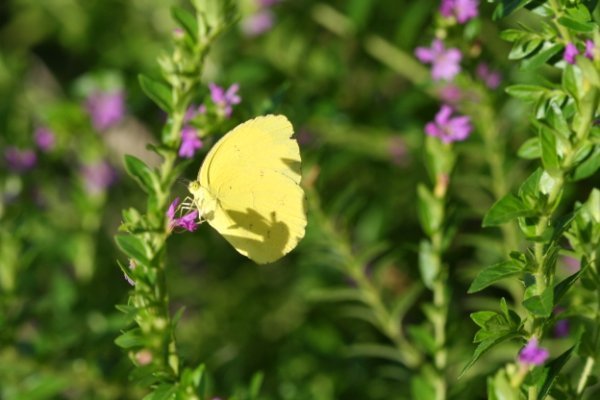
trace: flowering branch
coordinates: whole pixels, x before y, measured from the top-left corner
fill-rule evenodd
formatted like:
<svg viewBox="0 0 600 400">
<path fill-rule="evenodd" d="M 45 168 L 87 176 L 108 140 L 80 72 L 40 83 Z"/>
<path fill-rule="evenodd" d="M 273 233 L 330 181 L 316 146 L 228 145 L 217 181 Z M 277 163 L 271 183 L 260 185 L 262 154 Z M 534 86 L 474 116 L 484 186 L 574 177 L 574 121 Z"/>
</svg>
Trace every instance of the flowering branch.
<svg viewBox="0 0 600 400">
<path fill-rule="evenodd" d="M 124 274 L 134 286 L 128 304 L 118 307 L 138 326 L 123 333 L 116 341 L 119 346 L 129 349 L 131 359 L 138 369 L 133 375 L 157 393 L 170 393 L 187 398 L 199 398 L 198 392 L 203 372 L 203 366 L 192 369 L 182 367 L 177 351 L 174 330 L 182 311 L 171 317 L 169 310 L 169 297 L 165 279 L 166 259 L 166 241 L 175 227 L 191 230 L 195 228 L 195 216 L 193 212 L 180 218 L 175 218 L 175 203 L 167 210 L 172 186 L 187 163 L 177 163 L 182 141 L 189 147 L 190 136 L 182 137 L 187 112 L 198 86 L 205 57 L 212 43 L 232 19 L 232 10 L 229 2 L 213 0 L 195 4 L 195 15 L 181 8 L 173 8 L 173 15 L 181 27 L 175 33 L 174 52 L 159 59 L 164 81 L 141 76 L 140 83 L 147 95 L 170 115 L 162 134 L 162 143 L 153 149 L 162 157 L 162 164 L 155 170 L 150 169 L 144 162 L 132 156 L 126 156 L 125 163 L 128 172 L 148 194 L 147 214 L 143 214 L 132 207 L 124 211 L 121 231 L 126 232 L 116 236 L 117 244 L 130 260 L 129 267 L 122 267 Z"/>
</svg>

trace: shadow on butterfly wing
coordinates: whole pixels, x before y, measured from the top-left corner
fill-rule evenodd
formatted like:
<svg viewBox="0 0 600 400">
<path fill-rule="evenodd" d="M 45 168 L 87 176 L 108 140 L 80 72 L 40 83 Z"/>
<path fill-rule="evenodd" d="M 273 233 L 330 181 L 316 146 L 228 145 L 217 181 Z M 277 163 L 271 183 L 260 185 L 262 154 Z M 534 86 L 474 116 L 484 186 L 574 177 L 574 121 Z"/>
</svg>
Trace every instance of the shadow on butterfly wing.
<svg viewBox="0 0 600 400">
<path fill-rule="evenodd" d="M 290 231 L 286 224 L 277 220 L 276 212 L 271 212 L 270 219 L 268 219 L 249 207 L 245 212 L 230 210 L 225 211 L 230 219 L 235 223 L 228 228 L 241 232 L 245 231 L 254 234 L 249 237 L 240 235 L 224 234 L 225 239 L 231 243 L 239 252 L 247 256 L 258 263 L 267 263 L 272 262 L 282 257 L 286 252 L 286 246 L 290 239 Z"/>
</svg>

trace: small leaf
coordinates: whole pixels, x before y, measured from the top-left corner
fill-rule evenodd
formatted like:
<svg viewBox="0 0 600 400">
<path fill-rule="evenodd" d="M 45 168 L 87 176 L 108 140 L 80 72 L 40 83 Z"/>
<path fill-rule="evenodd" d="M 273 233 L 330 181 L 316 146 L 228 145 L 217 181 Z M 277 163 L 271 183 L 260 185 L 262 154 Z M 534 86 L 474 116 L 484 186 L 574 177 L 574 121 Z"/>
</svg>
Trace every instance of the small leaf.
<svg viewBox="0 0 600 400">
<path fill-rule="evenodd" d="M 554 295 L 553 293 L 555 303 L 559 303 L 563 296 L 569 289 L 580 277 L 585 268 L 581 268 L 580 270 L 566 278 L 559 283 L 554 287 Z"/>
<path fill-rule="evenodd" d="M 547 372 L 546 377 L 541 388 L 540 389 L 538 395 L 537 400 L 541 400 L 545 399 L 549 392 L 555 380 L 563 367 L 569 360 L 575 348 L 575 345 L 564 352 L 559 356 L 555 359 L 548 363 L 544 368 Z"/>
<path fill-rule="evenodd" d="M 468 293 L 474 293 L 479 291 L 502 279 L 518 274 L 522 272 L 522 268 L 511 260 L 509 260 L 491 266 L 482 270 L 477 276 L 468 289 Z"/>
<path fill-rule="evenodd" d="M 542 161 L 545 170 L 553 176 L 556 176 L 556 174 L 560 174 L 560 164 L 557 151 L 556 144 L 556 139 L 554 131 L 548 127 L 540 124 L 539 134 L 541 146 L 542 154 Z"/>
<path fill-rule="evenodd" d="M 428 236 L 431 236 L 440 229 L 443 216 L 443 203 L 433 195 L 428 188 L 421 184 L 417 187 L 418 199 L 418 214 L 421 225 Z"/>
<path fill-rule="evenodd" d="M 164 83 L 141 74 L 138 77 L 141 86 L 146 95 L 150 98 L 164 111 L 168 113 L 172 112 L 172 99 L 171 90 L 169 86 Z"/>
<path fill-rule="evenodd" d="M 533 314 L 538 317 L 545 318 L 549 318 L 552 313 L 554 305 L 553 296 L 553 288 L 545 288 L 541 295 L 535 295 L 528 297 L 522 302 L 523 306 Z M 526 289 L 526 297 L 528 291 L 530 291 Z"/>
<path fill-rule="evenodd" d="M 519 198 L 514 195 L 509 193 L 494 204 L 484 217 L 482 225 L 484 227 L 496 226 L 510 221 L 518 217 L 528 216 L 533 215 L 533 210 L 530 210 Z"/>
<path fill-rule="evenodd" d="M 567 64 L 564 69 L 562 77 L 562 86 L 566 92 L 570 94 L 574 98 L 578 100 L 581 96 L 582 78 L 580 69 L 573 65 Z"/>
<path fill-rule="evenodd" d="M 518 156 L 524 159 L 536 159 L 541 157 L 541 149 L 540 142 L 538 137 L 534 137 L 525 141 L 520 147 L 518 151 Z"/>
<path fill-rule="evenodd" d="M 537 50 L 542 44 L 543 40 L 539 38 L 534 38 L 526 37 L 515 42 L 509 54 L 508 58 L 511 60 L 518 60 L 523 58 L 529 55 Z"/>
<path fill-rule="evenodd" d="M 156 191 L 155 182 L 155 175 L 153 171 L 141 160 L 131 155 L 125 155 L 125 167 L 130 176 L 137 180 L 143 190 L 147 193 L 153 193 Z"/>
<path fill-rule="evenodd" d="M 585 57 L 577 57 L 577 65 L 582 69 L 584 78 L 590 83 L 598 89 L 600 86 L 600 76 L 598 70 L 595 65 L 593 61 Z"/>
<path fill-rule="evenodd" d="M 553 44 L 550 42 L 545 42 L 541 49 L 534 55 L 523 60 L 520 66 L 523 69 L 536 69 L 543 65 L 556 54 L 563 49 L 563 44 Z"/>
<path fill-rule="evenodd" d="M 567 16 L 563 16 L 558 18 L 558 22 L 562 25 L 572 30 L 580 32 L 591 32 L 594 28 L 594 24 L 580 21 L 574 19 Z"/>
<path fill-rule="evenodd" d="M 129 348 L 143 346 L 144 344 L 144 339 L 140 333 L 139 327 L 125 332 L 119 336 L 115 339 L 115 343 L 120 347 L 127 349 Z"/>
<path fill-rule="evenodd" d="M 197 39 L 198 31 L 198 25 L 195 16 L 188 11 L 180 7 L 174 6 L 171 9 L 171 15 L 194 41 L 198 40 Z"/>
<path fill-rule="evenodd" d="M 251 380 L 250 386 L 249 388 L 250 400 L 253 400 L 258 399 L 260 392 L 264 379 L 264 375 L 262 372 L 258 372 L 253 375 L 253 376 Z"/>
<path fill-rule="evenodd" d="M 522 100 L 527 101 L 533 102 L 538 100 L 549 91 L 544 87 L 536 85 L 517 84 L 509 86 L 505 89 L 508 94 L 514 97 Z"/>
<path fill-rule="evenodd" d="M 510 332 L 501 336 L 483 341 L 478 345 L 471 359 L 465 366 L 460 374 L 458 378 L 460 379 L 474 364 L 482 355 L 495 345 L 501 342 L 520 336 L 518 332 Z"/>
<path fill-rule="evenodd" d="M 427 354 L 431 355 L 435 353 L 437 347 L 433 336 L 429 328 L 429 325 L 413 325 L 408 325 L 407 331 L 413 343 L 419 346 Z"/>
<path fill-rule="evenodd" d="M 597 172 L 600 167 L 600 146 L 595 146 L 593 153 L 589 156 L 582 162 L 576 167 L 572 174 L 572 180 L 575 181 L 587 178 L 591 176 Z"/>
<path fill-rule="evenodd" d="M 432 248 L 430 243 L 426 240 L 422 240 L 420 244 L 419 251 L 419 267 L 422 279 L 425 286 L 431 289 L 433 287 L 433 283 L 437 277 L 440 271 L 440 267 L 438 258 L 435 255 Z"/>
<path fill-rule="evenodd" d="M 115 240 L 119 248 L 129 257 L 143 264 L 149 264 L 149 261 L 143 241 L 136 236 L 129 234 L 119 234 L 115 236 Z"/>
</svg>

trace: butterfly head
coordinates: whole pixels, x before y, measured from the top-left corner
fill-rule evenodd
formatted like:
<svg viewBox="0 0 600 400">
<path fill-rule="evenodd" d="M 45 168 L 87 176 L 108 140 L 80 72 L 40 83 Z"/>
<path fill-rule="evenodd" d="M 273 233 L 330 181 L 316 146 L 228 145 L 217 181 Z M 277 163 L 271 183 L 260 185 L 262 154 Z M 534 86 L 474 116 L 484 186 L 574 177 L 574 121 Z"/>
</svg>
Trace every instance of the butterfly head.
<svg viewBox="0 0 600 400">
<path fill-rule="evenodd" d="M 211 220 L 213 216 L 216 203 L 216 199 L 208 193 L 205 188 L 201 186 L 199 181 L 191 181 L 188 185 L 188 190 L 193 197 L 193 200 L 201 215 L 203 219 L 207 220 Z"/>
</svg>

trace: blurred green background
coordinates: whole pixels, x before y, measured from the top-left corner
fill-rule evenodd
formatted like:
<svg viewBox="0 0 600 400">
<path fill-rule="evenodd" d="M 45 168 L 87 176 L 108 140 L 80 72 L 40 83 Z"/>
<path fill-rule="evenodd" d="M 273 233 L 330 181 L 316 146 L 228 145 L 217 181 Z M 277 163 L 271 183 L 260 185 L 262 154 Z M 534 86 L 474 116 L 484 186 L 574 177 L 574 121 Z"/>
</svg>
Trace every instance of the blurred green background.
<svg viewBox="0 0 600 400">
<path fill-rule="evenodd" d="M 365 322 L 354 318 L 351 305 L 321 301 L 330 288 L 352 287 L 338 249 L 349 250 L 366 269 L 371 280 L 388 302 L 400 299 L 418 285 L 418 244 L 423 236 L 416 217 L 416 187 L 419 182 L 430 184 L 422 159 L 423 127 L 439 109 L 434 88 L 414 81 L 428 73 L 424 66 L 403 65 L 399 51 L 410 57 L 416 45 L 428 45 L 437 1 L 389 0 L 281 1 L 268 8 L 268 28 L 261 33 L 255 24 L 260 2 L 239 1 L 240 22 L 220 39 L 209 55 L 203 80 L 226 86 L 239 82 L 242 103 L 234 109 L 231 126 L 264 112 L 284 113 L 292 122 L 301 145 L 305 182 L 319 206 L 311 210 L 306 238 L 292 254 L 274 265 L 257 266 L 234 251 L 216 232 L 203 225 L 196 233 L 171 236 L 169 247 L 169 286 L 173 308 L 187 307 L 177 333 L 183 358 L 190 363 L 206 362 L 211 378 L 211 394 L 225 398 L 260 370 L 266 374 L 262 392 L 265 399 L 408 399 L 410 371 L 389 359 L 355 356 L 349 349 L 353 344 L 388 340 Z M 50 152 L 37 150 L 35 167 L 14 172 L 2 158 L 0 178 L 0 399 L 136 399 L 144 392 L 130 382 L 131 361 L 113 342 L 126 322 L 114 305 L 125 302 L 129 287 L 115 261 L 126 262 L 113 243 L 124 207 L 144 208 L 145 196 L 123 172 L 122 155 L 128 152 L 156 164 L 145 145 L 159 136 L 165 117 L 139 89 L 137 74 L 157 75 L 156 57 L 168 50 L 175 25 L 168 10 L 176 1 L 132 0 L 5 0 L 0 3 L 0 148 L 35 149 L 34 133 L 40 125 L 50 128 L 57 140 Z M 473 329 L 467 315 L 474 304 L 486 304 L 486 298 L 466 298 L 464 290 L 478 268 L 496 260 L 503 248 L 496 230 L 481 231 L 480 217 L 495 199 L 482 140 L 475 131 L 469 141 L 458 146 L 459 166 L 451 191 L 453 220 L 460 233 L 447 254 L 454 298 L 450 329 L 456 361 L 469 359 Z M 498 25 L 485 17 L 468 24 L 462 34 L 467 75 L 482 59 L 515 81 L 523 76 L 504 65 L 508 46 L 498 40 Z M 515 150 L 527 135 L 524 111 L 499 91 L 488 98 L 501 123 L 509 189 L 525 175 L 523 162 L 516 160 Z M 119 123 L 101 134 L 92 129 L 84 100 L 93 88 L 123 90 L 126 111 Z M 476 367 L 472 379 L 455 383 L 456 398 L 484 398 L 485 373 L 490 367 Z M 107 161 L 115 175 L 95 188 L 87 169 Z M 424 320 L 417 304 L 406 319 L 412 324 Z M 202 159 L 198 157 L 183 177 L 194 178 Z M 489 356 L 502 361 L 512 356 L 500 352 Z M 185 196 L 185 186 L 172 195 Z M 429 298 L 421 291 L 417 302 Z M 483 4 L 481 14 L 490 13 Z"/>
</svg>

